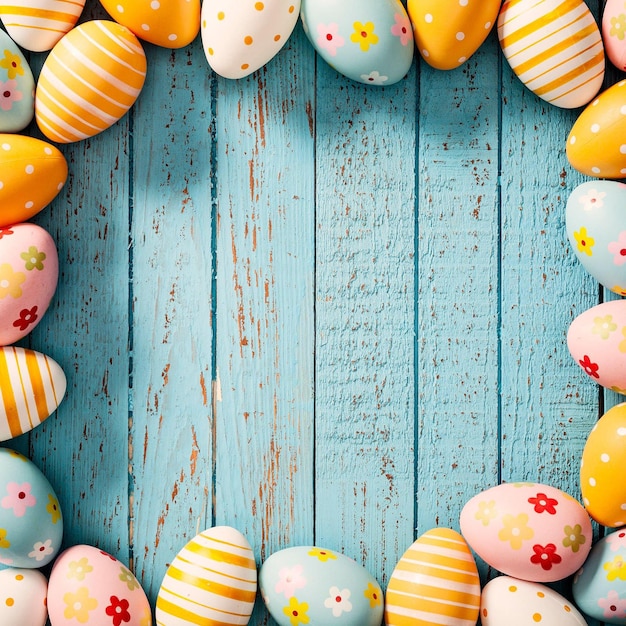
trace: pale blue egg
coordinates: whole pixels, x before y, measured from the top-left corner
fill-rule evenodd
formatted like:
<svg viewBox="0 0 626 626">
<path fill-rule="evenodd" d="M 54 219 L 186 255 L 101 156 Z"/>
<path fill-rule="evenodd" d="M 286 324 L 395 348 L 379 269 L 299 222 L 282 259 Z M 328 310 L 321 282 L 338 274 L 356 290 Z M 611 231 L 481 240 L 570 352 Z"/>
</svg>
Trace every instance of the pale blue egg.
<svg viewBox="0 0 626 626">
<path fill-rule="evenodd" d="M 339 626 L 379 626 L 383 616 L 383 593 L 375 578 L 354 560 L 340 553 L 318 547 L 292 547 L 273 553 L 263 564 L 259 573 L 259 586 L 262 597 L 270 613 L 279 626 L 291 626 L 295 623 L 328 624 Z"/>
<path fill-rule="evenodd" d="M 63 521 L 58 499 L 50 483 L 40 470 L 28 459 L 15 451 L 5 448 L 0 448 L 0 563 L 11 567 L 28 568 L 40 568 L 49 563 L 57 554 L 61 545 L 63 532 Z"/>
<path fill-rule="evenodd" d="M 320 56 L 337 71 L 351 79 L 362 83 L 382 86 L 394 84 L 406 75 L 411 65 L 414 53 L 413 30 L 406 10 L 400 0 L 344 0 L 340 3 L 333 0 L 302 0 L 300 13 L 305 32 L 311 43 Z"/>
<path fill-rule="evenodd" d="M 0 30 L 0 132 L 8 133 L 17 132 L 25 128 L 31 121 L 34 115 L 35 81 L 31 70 L 25 58 L 17 45 L 5 32 Z"/>
</svg>

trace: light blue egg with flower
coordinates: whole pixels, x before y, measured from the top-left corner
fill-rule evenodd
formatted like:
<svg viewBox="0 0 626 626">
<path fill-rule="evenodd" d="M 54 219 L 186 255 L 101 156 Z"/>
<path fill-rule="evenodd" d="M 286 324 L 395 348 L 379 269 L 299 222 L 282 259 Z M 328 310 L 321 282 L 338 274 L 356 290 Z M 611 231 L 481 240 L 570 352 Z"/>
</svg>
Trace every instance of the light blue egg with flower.
<svg viewBox="0 0 626 626">
<path fill-rule="evenodd" d="M 0 30 L 0 133 L 13 133 L 25 129 L 34 117 L 35 83 L 32 72 L 26 60 L 18 46 L 5 32 Z"/>
<path fill-rule="evenodd" d="M 413 30 L 406 10 L 400 0 L 344 0 L 340 3 L 333 0 L 302 0 L 300 14 L 306 35 L 318 54 L 337 71 L 351 79 L 366 84 L 382 86 L 391 85 L 399 81 L 407 74 L 412 62 L 414 51 Z"/>
<path fill-rule="evenodd" d="M 19 453 L 7 448 L 0 448 L 0 564 L 12 567 L 33 569 L 42 567 L 51 562 L 58 552 L 61 545 L 63 532 L 63 519 L 58 499 L 49 481 L 34 463 Z"/>
</svg>

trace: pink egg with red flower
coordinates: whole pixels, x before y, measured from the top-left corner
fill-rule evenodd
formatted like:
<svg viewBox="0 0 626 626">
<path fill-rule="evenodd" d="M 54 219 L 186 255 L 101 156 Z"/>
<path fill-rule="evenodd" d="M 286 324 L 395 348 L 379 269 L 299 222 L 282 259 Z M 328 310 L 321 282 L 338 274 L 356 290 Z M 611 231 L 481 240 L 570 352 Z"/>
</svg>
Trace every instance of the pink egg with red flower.
<svg viewBox="0 0 626 626">
<path fill-rule="evenodd" d="M 57 558 L 51 571 L 48 587 L 48 609 L 51 626 L 74 626 L 79 623 L 88 626 L 151 626 L 152 620 L 150 605 L 146 595 L 140 584 L 129 568 L 112 555 L 95 547 L 87 545 L 77 545 L 67 549 Z"/>
<path fill-rule="evenodd" d="M 468 501 L 462 510 L 460 518 L 461 533 L 470 546 L 488 565 L 505 574 L 524 580 L 543 583 L 561 580 L 575 573 L 583 564 L 591 548 L 592 530 L 590 518 L 581 503 L 563 491 L 548 485 L 537 483 L 511 483 L 496 486 L 481 492 Z"/>
<path fill-rule="evenodd" d="M 570 352 L 576 363 L 580 366 L 593 382 L 626 396 L 626 300 L 616 300 L 602 303 L 589 309 L 574 319 L 568 330 L 567 343 Z"/>
<path fill-rule="evenodd" d="M 0 227 L 0 346 L 11 345 L 28 334 L 39 322 L 47 310 L 57 286 L 58 276 L 58 257 L 55 243 L 47 231 L 37 225 L 29 223 L 23 223 L 10 226 Z"/>
</svg>

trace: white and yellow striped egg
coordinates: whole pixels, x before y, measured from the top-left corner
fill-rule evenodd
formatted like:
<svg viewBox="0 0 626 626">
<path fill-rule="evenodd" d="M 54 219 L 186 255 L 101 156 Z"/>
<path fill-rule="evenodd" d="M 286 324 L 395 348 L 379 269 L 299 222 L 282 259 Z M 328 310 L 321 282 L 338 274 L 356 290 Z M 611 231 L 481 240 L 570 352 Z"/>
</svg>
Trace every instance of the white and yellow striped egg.
<svg viewBox="0 0 626 626">
<path fill-rule="evenodd" d="M 35 101 L 35 115 L 39 128 L 48 139 L 61 143 L 69 143 L 92 137 L 113 125 L 129 110 L 139 96 L 144 83 L 147 69 L 145 53 L 137 37 L 126 27 L 109 20 L 93 20 L 84 23 L 74 29 L 59 41 L 44 63 L 37 86 Z"/>
<path fill-rule="evenodd" d="M 0 351 L 0 441 L 11 439 L 29 431 L 40 424 L 54 412 L 63 399 L 66 389 L 66 377 L 61 367 L 48 356 L 32 350 L 19 347 L 2 347 Z"/>
<path fill-rule="evenodd" d="M 474 559 L 466 542 L 460 534 L 450 528 L 434 528 L 421 535 L 402 556 L 391 575 L 386 593 L 385 610 L 385 626 L 419 626 L 425 624 L 447 624 L 457 626 L 475 626 L 478 618 L 481 594 L 479 577 Z"/>
<path fill-rule="evenodd" d="M 58 41 L 75 26 L 84 8 L 85 0 L 0 0 L 0 17 L 8 33 L 16 43 L 28 50 L 36 52 L 51 50 Z"/>
<path fill-rule="evenodd" d="M 239 531 L 227 526 L 217 526 L 200 533 L 187 543 L 174 559 L 168 568 L 158 593 L 156 605 L 156 626 L 187 626 L 191 624 L 210 626 L 244 625 L 248 623 L 254 604 L 257 586 L 257 573 L 255 559 L 249 543 Z"/>
<path fill-rule="evenodd" d="M 514 72 L 525 86 L 542 99 L 560 108 L 575 108 L 587 104 L 598 92 L 602 84 L 605 68 L 604 50 L 600 30 L 584 0 L 506 0 L 500 10 L 497 26 L 498 36 L 503 53 Z"/>
</svg>

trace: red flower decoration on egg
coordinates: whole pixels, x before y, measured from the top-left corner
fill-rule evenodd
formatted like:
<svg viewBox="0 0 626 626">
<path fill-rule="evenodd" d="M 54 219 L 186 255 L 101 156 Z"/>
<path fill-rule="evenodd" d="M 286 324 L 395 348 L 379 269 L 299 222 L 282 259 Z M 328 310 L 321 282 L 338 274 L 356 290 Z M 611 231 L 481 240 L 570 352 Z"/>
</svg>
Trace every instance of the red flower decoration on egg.
<svg viewBox="0 0 626 626">
<path fill-rule="evenodd" d="M 116 596 L 111 596 L 110 599 L 111 604 L 106 608 L 106 614 L 112 617 L 113 626 L 120 626 L 124 622 L 130 622 L 131 617 L 128 610 L 129 606 L 129 601 L 125 599 L 120 599 Z"/>
<path fill-rule="evenodd" d="M 598 363 L 593 363 L 588 355 L 585 355 L 583 359 L 579 360 L 579 364 L 585 371 L 588 375 L 593 377 L 597 379 L 600 377 L 598 373 L 599 367 Z"/>
<path fill-rule="evenodd" d="M 541 565 L 542 569 L 547 571 L 551 569 L 553 565 L 561 564 L 562 558 L 556 551 L 556 547 L 553 543 L 549 543 L 543 546 L 536 544 L 533 547 L 534 554 L 530 557 L 530 561 L 534 564 Z"/>
<path fill-rule="evenodd" d="M 529 498 L 528 501 L 529 503 L 534 505 L 534 511 L 539 514 L 546 512 L 551 515 L 556 515 L 556 508 L 555 508 L 558 503 L 557 499 L 549 498 L 545 493 L 539 493 L 533 498 Z"/>
<path fill-rule="evenodd" d="M 20 311 L 19 318 L 14 321 L 13 324 L 14 327 L 19 328 L 20 331 L 24 331 L 30 325 L 36 322 L 38 318 L 37 311 L 39 307 L 35 306 L 30 309 L 23 309 Z"/>
<path fill-rule="evenodd" d="M 0 228 L 0 238 L 1 240 L 4 236 L 8 236 L 14 234 L 14 231 L 9 228 Z"/>
</svg>

